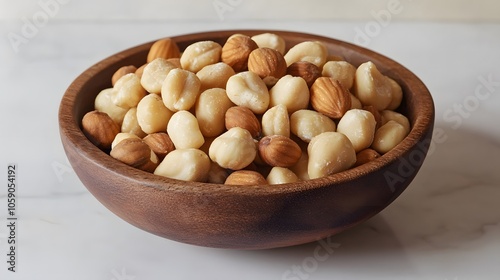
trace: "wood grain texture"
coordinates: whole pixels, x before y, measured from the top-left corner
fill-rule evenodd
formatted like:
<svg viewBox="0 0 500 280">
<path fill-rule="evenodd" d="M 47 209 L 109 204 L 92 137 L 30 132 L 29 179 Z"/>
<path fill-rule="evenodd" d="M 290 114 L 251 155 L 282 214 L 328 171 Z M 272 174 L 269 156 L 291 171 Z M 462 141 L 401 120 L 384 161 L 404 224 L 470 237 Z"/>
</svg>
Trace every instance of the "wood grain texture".
<svg viewBox="0 0 500 280">
<path fill-rule="evenodd" d="M 191 43 L 202 40 L 213 40 L 223 44 L 230 35 L 237 33 L 252 35 L 267 32 L 279 34 L 287 41 L 287 47 L 306 40 L 319 40 L 327 45 L 330 53 L 340 55 L 356 66 L 369 60 L 373 61 L 383 73 L 397 81 L 403 87 L 404 95 L 401 112 L 407 115 L 412 125 L 411 133 L 397 147 L 374 161 L 335 175 L 308 181 L 283 185 L 265 186 L 233 186 L 179 181 L 158 176 L 135 169 L 117 161 L 90 143 L 81 131 L 80 124 L 83 115 L 92 109 L 95 96 L 103 89 L 111 86 L 111 75 L 123 65 L 134 65 L 138 67 L 145 63 L 148 50 L 153 41 L 124 51 L 107 58 L 91 67 L 74 80 L 62 98 L 59 110 L 60 135 L 64 149 L 73 168 L 82 182 L 95 197 L 111 211 L 134 226 L 163 237 L 185 243 L 211 247 L 246 249 L 263 249 L 295 245 L 315 241 L 345 230 L 368 219 L 386 207 L 403 192 L 417 173 L 424 160 L 432 135 L 434 119 L 434 107 L 431 95 L 425 85 L 409 70 L 387 57 L 348 43 L 329 38 L 308 34 L 271 30 L 228 30 L 172 37 L 182 50 Z"/>
</svg>

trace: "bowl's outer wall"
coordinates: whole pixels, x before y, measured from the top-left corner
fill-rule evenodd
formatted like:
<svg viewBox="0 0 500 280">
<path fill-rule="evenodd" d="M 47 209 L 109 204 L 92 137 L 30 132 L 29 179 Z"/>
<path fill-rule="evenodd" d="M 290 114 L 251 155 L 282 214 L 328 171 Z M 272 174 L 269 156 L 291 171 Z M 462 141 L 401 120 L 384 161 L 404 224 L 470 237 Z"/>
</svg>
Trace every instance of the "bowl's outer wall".
<svg viewBox="0 0 500 280">
<path fill-rule="evenodd" d="M 257 186 L 245 188 L 176 181 L 156 176 L 127 166 L 111 158 L 90 143 L 81 132 L 80 121 L 85 113 L 92 110 L 95 97 L 102 89 L 111 87 L 110 78 L 116 69 L 125 65 L 142 66 L 151 42 L 122 52 L 98 63 L 78 77 L 68 89 L 61 102 L 59 116 L 62 143 L 69 160 L 81 181 L 100 202 L 117 215 L 132 224 L 151 233 L 181 242 L 204 246 L 228 248 L 259 249 L 294 245 L 317 240 L 347 229 L 375 215 L 396 199 L 416 175 L 425 157 L 432 136 L 434 113 L 432 99 L 426 87 L 409 71 L 390 59 L 344 42 L 312 35 L 276 31 L 250 30 L 242 31 L 238 30 L 172 37 L 179 43 L 181 50 L 193 42 L 210 39 L 223 44 L 228 36 L 235 33 L 242 33 L 250 35 L 273 31 L 285 38 L 289 46 L 306 40 L 317 39 L 325 42 L 331 53 L 340 54 L 356 66 L 371 59 L 382 72 L 400 83 L 405 93 L 401 109 L 409 118 L 412 124 L 412 133 L 397 147 L 382 157 L 372 166 L 354 168 L 342 174 L 303 183 L 282 192 L 273 187 L 268 189 Z"/>
</svg>

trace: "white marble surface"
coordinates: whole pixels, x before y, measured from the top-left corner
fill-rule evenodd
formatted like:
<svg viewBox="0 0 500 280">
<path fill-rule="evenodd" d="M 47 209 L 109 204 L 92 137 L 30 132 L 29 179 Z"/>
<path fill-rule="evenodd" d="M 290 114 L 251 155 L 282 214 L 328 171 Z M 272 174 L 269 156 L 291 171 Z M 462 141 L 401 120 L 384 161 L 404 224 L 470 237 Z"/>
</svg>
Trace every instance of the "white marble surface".
<svg viewBox="0 0 500 280">
<path fill-rule="evenodd" d="M 305 22 L 260 20 L 224 21 L 171 22 L 151 21 L 123 22 L 50 21 L 19 47 L 17 54 L 8 39 L 8 33 L 17 32 L 23 27 L 18 21 L 4 21 L 0 28 L 0 99 L 0 124 L 2 135 L 0 150 L 2 169 L 0 176 L 6 176 L 7 163 L 18 164 L 17 251 L 17 273 L 7 271 L 7 220 L 6 182 L 0 190 L 0 279 L 101 279 L 105 280 L 184 279 L 338 279 L 459 280 L 500 279 L 500 128 L 498 124 L 500 117 L 500 24 L 481 24 L 392 22 L 362 43 L 356 35 L 357 30 L 363 30 L 370 21 L 309 21 Z M 260 251 L 242 251 L 205 248 L 182 244 L 157 237 L 129 225 L 100 205 L 87 191 L 69 167 L 59 139 L 57 117 L 59 101 L 65 89 L 76 76 L 92 64 L 116 52 L 143 42 L 184 33 L 229 28 L 256 28 L 293 30 L 319 34 L 362 44 L 400 62 L 418 75 L 432 92 L 436 106 L 436 138 L 431 152 L 417 177 L 400 198 L 378 215 L 358 227 L 325 240 L 331 247 L 317 249 L 323 243 L 313 243 L 295 247 Z M 490 87 L 482 87 L 481 79 L 492 80 Z M 316 250 L 322 250 L 322 259 L 315 258 Z M 479 87 L 480 98 L 474 95 Z"/>
</svg>

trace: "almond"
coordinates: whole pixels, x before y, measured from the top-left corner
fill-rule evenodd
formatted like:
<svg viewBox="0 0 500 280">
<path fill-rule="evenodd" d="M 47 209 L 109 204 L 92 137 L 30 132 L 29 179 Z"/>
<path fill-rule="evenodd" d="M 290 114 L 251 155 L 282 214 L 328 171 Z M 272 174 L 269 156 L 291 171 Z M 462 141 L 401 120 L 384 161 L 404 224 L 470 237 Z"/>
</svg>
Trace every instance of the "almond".
<svg viewBox="0 0 500 280">
<path fill-rule="evenodd" d="M 317 111 L 333 119 L 340 119 L 351 107 L 351 99 L 350 92 L 342 86 L 342 85 L 339 81 L 329 77 L 320 77 L 312 84 L 310 91 L 310 101 L 313 108 Z"/>
<path fill-rule="evenodd" d="M 172 141 L 167 133 L 163 132 L 156 132 L 158 133 L 154 133 L 150 134 L 143 138 L 144 141 L 159 158 L 162 159 L 169 153 L 175 149 L 175 147 Z"/>
<path fill-rule="evenodd" d="M 299 61 L 291 64 L 287 69 L 287 74 L 288 74 L 295 77 L 302 77 L 306 82 L 309 88 L 310 87 L 311 87 L 314 82 L 317 78 L 321 77 L 321 71 L 319 67 L 312 63 L 305 61 Z"/>
<path fill-rule="evenodd" d="M 112 82 L 113 87 L 115 83 L 123 76 L 130 73 L 135 73 L 137 69 L 138 68 L 132 65 L 128 65 L 130 66 L 124 66 L 119 68 L 113 75 L 111 80 Z"/>
<path fill-rule="evenodd" d="M 170 38 L 164 38 L 154 42 L 149 51 L 147 57 L 147 61 L 148 63 L 152 61 L 157 58 L 163 58 L 167 59 L 174 58 L 179 58 L 180 56 L 180 52 L 179 48 L 175 42 Z"/>
<path fill-rule="evenodd" d="M 264 136 L 259 142 L 258 148 L 260 157 L 262 160 L 271 166 L 276 167 L 290 167 L 297 163 L 301 156 L 302 152 L 300 146 L 295 142 L 291 139 L 285 136 L 280 135 Z"/>
<path fill-rule="evenodd" d="M 257 44 L 248 36 L 240 34 L 236 34 L 228 38 L 228 39 L 222 48 L 221 58 L 222 62 L 226 63 L 233 68 L 235 72 L 239 72 L 247 70 L 247 65 L 249 56 L 252 51 L 258 48 Z"/>
<path fill-rule="evenodd" d="M 370 148 L 368 148 L 361 151 L 356 154 L 356 161 L 354 165 L 354 167 L 367 163 L 381 156 L 380 155 L 377 151 L 376 151 Z"/>
<path fill-rule="evenodd" d="M 248 70 L 257 74 L 265 83 L 268 87 L 272 86 L 282 77 L 286 74 L 287 69 L 287 65 L 285 60 L 283 56 L 279 51 L 269 48 L 258 48 L 251 52 L 249 56 L 248 63 Z"/>
<path fill-rule="evenodd" d="M 128 138 L 121 141 L 111 150 L 110 155 L 114 158 L 128 165 L 151 173 L 155 170 L 158 165 L 158 159 L 154 152 L 150 148 L 142 139 L 132 138 Z"/>
<path fill-rule="evenodd" d="M 113 121 L 109 115 L 103 112 L 92 111 L 85 114 L 82 120 L 82 130 L 86 137 L 95 145 L 102 150 L 109 150 L 113 141 L 118 133 L 120 132 L 120 128 L 118 124 Z"/>
<path fill-rule="evenodd" d="M 239 127 L 245 129 L 249 131 L 253 138 L 258 138 L 261 134 L 261 125 L 259 121 L 256 116 L 249 108 L 241 106 L 235 106 L 228 109 L 225 114 L 225 125 L 227 130 L 228 130 L 234 127 Z"/>
<path fill-rule="evenodd" d="M 266 185 L 268 184 L 266 179 L 265 179 L 263 175 L 258 172 L 250 170 L 239 170 L 230 174 L 226 179 L 224 184 L 231 185 Z"/>
</svg>

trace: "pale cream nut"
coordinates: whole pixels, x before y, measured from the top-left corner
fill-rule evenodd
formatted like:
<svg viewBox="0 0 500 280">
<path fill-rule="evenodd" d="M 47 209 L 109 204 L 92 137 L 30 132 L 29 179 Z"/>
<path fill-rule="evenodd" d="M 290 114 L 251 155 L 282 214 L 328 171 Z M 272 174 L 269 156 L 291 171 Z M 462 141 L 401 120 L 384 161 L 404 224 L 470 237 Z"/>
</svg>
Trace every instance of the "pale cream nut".
<svg viewBox="0 0 500 280">
<path fill-rule="evenodd" d="M 167 128 L 167 132 L 169 135 L 177 150 L 178 149 L 182 149 L 193 148 L 197 149 L 201 147 L 205 141 L 202 133 L 201 133 L 198 121 L 194 115 L 188 111 L 179 111 L 173 114 L 168 123 Z"/>
<path fill-rule="evenodd" d="M 318 112 L 311 110 L 304 109 L 294 112 L 290 117 L 290 124 L 291 132 L 305 142 L 309 143 L 313 137 L 320 134 L 324 132 L 332 132 L 336 130 L 336 125 L 334 121 L 328 117 Z"/>
<path fill-rule="evenodd" d="M 228 109 L 234 106 L 234 105 L 228 97 L 225 90 L 221 88 L 212 88 L 204 91 L 199 95 L 195 105 L 195 115 L 198 121 L 200 129 L 204 137 L 215 137 L 221 134 L 225 131 L 225 115 Z"/>
<path fill-rule="evenodd" d="M 290 137 L 290 123 L 288 111 L 286 105 L 280 104 L 271 108 L 264 113 L 262 117 L 262 134 L 265 136 L 276 135 L 280 135 Z"/>
<path fill-rule="evenodd" d="M 161 89 L 161 96 L 164 104 L 170 111 L 174 112 L 182 110 L 189 110 L 193 107 L 200 92 L 201 83 L 198 77 L 193 73 L 189 71 L 177 68 L 170 71 L 163 82 Z"/>
<path fill-rule="evenodd" d="M 299 77 L 294 77 L 290 75 L 286 75 L 279 79 L 275 85 L 269 90 L 270 98 L 270 102 L 269 106 L 273 107 L 279 104 L 282 104 L 286 106 L 289 113 L 291 114 L 298 110 L 307 108 L 309 104 L 309 100 L 310 96 L 309 89 L 306 82 L 303 78 Z"/>
<path fill-rule="evenodd" d="M 308 174 L 311 179 L 319 178 L 340 172 L 348 169 L 354 165 L 356 161 L 356 154 L 351 142 L 344 134 L 337 132 L 325 132 L 313 138 L 308 146 L 309 161 L 308 162 Z"/>
<path fill-rule="evenodd" d="M 248 108 L 256 114 L 263 114 L 268 108 L 270 99 L 269 92 L 266 85 L 258 75 L 249 71 L 236 73 L 227 80 L 226 91 L 229 98 L 233 103 L 239 106 L 243 106 Z"/>
<path fill-rule="evenodd" d="M 212 88 L 221 88 L 225 90 L 228 79 L 235 74 L 236 74 L 232 67 L 225 63 L 221 62 L 209 65 L 204 67 L 195 74 L 200 80 L 201 84 L 200 89 L 201 92 Z"/>
<path fill-rule="evenodd" d="M 143 131 L 142 130 L 138 122 L 137 117 L 137 107 L 133 107 L 128 110 L 124 117 L 121 127 L 121 132 L 129 133 L 134 134 L 141 138 L 145 137 L 147 134 Z"/>
<path fill-rule="evenodd" d="M 160 96 L 156 94 L 149 94 L 142 99 L 137 106 L 137 121 L 143 132 L 149 134 L 157 132 L 165 131 L 168 123 L 173 114 L 169 109 L 165 107 L 162 100 Z"/>
<path fill-rule="evenodd" d="M 371 112 L 364 110 L 356 109 L 352 109 L 347 111 L 343 117 L 342 117 L 337 125 L 337 132 L 342 133 L 347 136 L 353 145 L 356 152 L 358 152 L 371 146 L 375 134 L 376 122 L 375 118 Z"/>
<path fill-rule="evenodd" d="M 389 121 L 391 120 L 395 121 L 399 123 L 405 128 L 405 132 L 408 134 L 410 132 L 411 126 L 409 121 L 407 117 L 404 115 L 400 113 L 390 110 L 384 110 L 380 112 L 380 126 L 384 125 L 385 124 Z"/>
<path fill-rule="evenodd" d="M 360 65 L 357 69 L 355 74 L 354 93 L 363 105 L 372 105 L 379 111 L 387 109 L 390 104 L 391 104 L 393 96 L 393 87 L 390 81 L 381 73 L 379 71 L 373 62 L 369 61 Z"/>
<path fill-rule="evenodd" d="M 273 167 L 266 178 L 267 182 L 270 184 L 282 184 L 298 182 L 299 178 L 297 176 L 294 172 L 287 168 L 281 167 Z"/>
<path fill-rule="evenodd" d="M 264 33 L 256 35 L 255 35 L 250 38 L 259 46 L 257 47 L 263 48 L 265 47 L 270 48 L 276 50 L 282 54 L 285 54 L 286 47 L 286 43 L 284 39 L 280 36 L 276 34 L 272 33 Z"/>
<path fill-rule="evenodd" d="M 121 125 L 126 113 L 129 110 L 118 106 L 113 103 L 113 96 L 115 92 L 112 88 L 108 88 L 101 91 L 96 97 L 94 103 L 94 107 L 97 111 L 107 113 L 111 118 L 111 119 L 119 125 Z"/>
<path fill-rule="evenodd" d="M 324 64 L 322 71 L 322 76 L 325 76 L 333 78 L 337 80 L 347 89 L 351 89 L 353 85 L 356 71 L 356 67 L 346 61 L 329 61 Z"/>
<path fill-rule="evenodd" d="M 250 133 L 245 129 L 238 127 L 233 127 L 215 139 L 213 141 L 209 149 L 209 155 L 210 159 L 220 165 L 221 167 L 236 170 L 243 169 L 252 163 L 256 156 L 257 150 L 254 140 Z"/>
<path fill-rule="evenodd" d="M 380 127 L 375 133 L 374 140 L 372 146 L 373 149 L 381 154 L 383 154 L 389 151 L 398 145 L 407 135 L 406 128 L 398 122 L 393 120 L 389 120 L 389 121 Z"/>
<path fill-rule="evenodd" d="M 200 41 L 192 44 L 187 47 L 182 54 L 180 58 L 180 62 L 183 69 L 196 73 L 204 67 L 208 65 L 216 63 L 220 61 L 221 54 L 222 50 L 222 46 L 216 42 L 212 41 Z"/>
<path fill-rule="evenodd" d="M 144 89 L 150 93 L 160 94 L 163 82 L 171 70 L 177 67 L 163 58 L 156 58 L 145 66 L 140 81 Z"/>
<path fill-rule="evenodd" d="M 133 138 L 136 139 L 142 139 L 137 136 L 137 135 L 131 133 L 119 132 L 115 137 L 111 145 L 111 149 L 112 149 L 120 142 L 125 139 Z"/>
<path fill-rule="evenodd" d="M 140 100 L 146 95 L 146 91 L 142 86 L 140 82 L 140 78 L 134 73 L 130 73 L 121 77 L 115 84 L 113 88 L 113 103 L 117 106 L 127 109 L 134 107 L 136 107 Z"/>
<path fill-rule="evenodd" d="M 178 149 L 168 153 L 155 170 L 154 174 L 174 179 L 186 181 L 205 182 L 207 181 L 209 172 L 211 167 L 211 162 L 208 156 L 201 150 L 193 148 L 187 148 L 185 149 Z"/>
<path fill-rule="evenodd" d="M 324 44 L 318 41 L 305 41 L 295 45 L 286 52 L 284 57 L 288 67 L 293 63 L 299 61 L 306 61 L 312 63 L 321 68 L 325 64 L 328 54 L 328 50 Z"/>
</svg>

